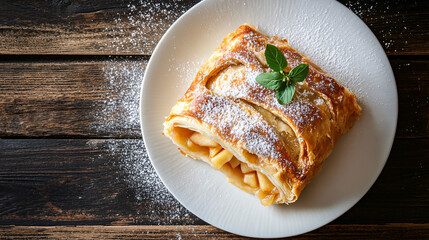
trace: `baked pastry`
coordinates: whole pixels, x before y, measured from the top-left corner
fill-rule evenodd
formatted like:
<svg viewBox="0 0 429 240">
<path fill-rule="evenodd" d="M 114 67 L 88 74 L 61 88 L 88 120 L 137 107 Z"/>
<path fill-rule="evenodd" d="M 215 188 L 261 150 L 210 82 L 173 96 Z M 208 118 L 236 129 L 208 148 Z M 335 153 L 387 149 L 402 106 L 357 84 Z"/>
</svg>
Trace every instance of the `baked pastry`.
<svg viewBox="0 0 429 240">
<path fill-rule="evenodd" d="M 302 190 L 321 168 L 322 164 L 331 152 L 335 143 L 341 135 L 350 129 L 360 114 L 361 108 L 357 102 L 356 96 L 334 80 L 306 57 L 290 47 L 287 40 L 266 36 L 250 25 L 246 24 L 227 36 L 206 63 L 201 67 L 186 93 L 172 109 L 164 124 L 164 135 L 172 140 L 183 154 L 206 162 L 216 169 L 222 171 L 231 183 L 245 191 L 256 195 L 263 205 L 290 203 L 296 201 Z M 255 81 L 256 76 L 269 70 L 264 54 L 266 44 L 271 44 L 279 48 L 286 58 L 289 64 L 287 71 L 301 63 L 308 63 L 309 73 L 303 82 L 297 83 L 295 95 L 289 104 L 281 105 L 276 100 L 275 91 L 265 88 Z"/>
</svg>

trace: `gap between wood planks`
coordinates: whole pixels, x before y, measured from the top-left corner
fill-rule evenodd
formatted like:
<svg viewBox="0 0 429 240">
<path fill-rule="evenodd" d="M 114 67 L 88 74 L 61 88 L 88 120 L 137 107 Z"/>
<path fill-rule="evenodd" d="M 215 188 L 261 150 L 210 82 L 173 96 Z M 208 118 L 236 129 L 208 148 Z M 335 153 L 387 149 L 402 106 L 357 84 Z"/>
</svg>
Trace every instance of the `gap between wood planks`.
<svg viewBox="0 0 429 240">
<path fill-rule="evenodd" d="M 134 61 L 148 61 L 152 55 L 144 55 L 146 54 L 138 55 L 57 55 L 53 54 L 39 55 L 30 54 L 26 55 L 16 54 L 0 54 L 0 63 L 15 63 L 38 62 L 65 62 L 88 61 L 110 61 L 108 60 L 123 61 L 127 60 Z"/>
<path fill-rule="evenodd" d="M 70 54 L 46 54 L 42 55 L 36 54 L 0 54 L 0 62 L 5 63 L 33 62 L 38 62 L 55 61 L 59 62 L 76 61 L 102 61 L 113 60 L 117 61 L 130 60 L 134 61 L 143 60 L 149 60 L 152 55 L 144 54 L 130 54 L 116 55 L 102 54 L 96 55 L 92 54 L 88 55 Z M 390 62 L 395 61 L 407 61 L 429 61 L 429 55 L 422 54 L 414 55 L 387 54 Z"/>
<path fill-rule="evenodd" d="M 209 225 L 168 226 L 97 226 L 0 226 L 0 234 L 3 239 L 13 239 L 30 238 L 34 239 L 71 238 L 100 239 L 115 239 L 119 238 L 136 239 L 146 238 L 149 239 L 187 239 L 191 238 L 206 239 L 247 239 L 247 238 L 230 233 L 224 231 Z M 293 239 L 312 239 L 318 237 L 334 239 L 422 239 L 429 234 L 429 224 L 395 223 L 394 224 L 372 225 L 328 225 L 305 234 L 293 237 Z"/>
</svg>

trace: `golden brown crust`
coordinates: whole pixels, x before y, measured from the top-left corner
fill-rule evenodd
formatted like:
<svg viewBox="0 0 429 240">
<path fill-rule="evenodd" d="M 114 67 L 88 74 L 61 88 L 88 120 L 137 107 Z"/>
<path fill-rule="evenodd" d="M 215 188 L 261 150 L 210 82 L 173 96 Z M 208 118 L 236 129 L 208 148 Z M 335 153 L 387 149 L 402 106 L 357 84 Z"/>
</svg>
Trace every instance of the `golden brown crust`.
<svg viewBox="0 0 429 240">
<path fill-rule="evenodd" d="M 295 201 L 304 187 L 320 169 L 323 162 L 329 155 L 340 136 L 352 127 L 354 122 L 360 114 L 361 109 L 356 100 L 356 96 L 338 83 L 307 58 L 290 47 L 286 40 L 280 40 L 276 37 L 269 37 L 260 33 L 249 25 L 242 25 L 234 32 L 228 35 L 206 63 L 200 69 L 195 79 L 185 94 L 172 109 L 171 114 L 166 121 L 164 133 L 168 136 L 175 124 L 191 119 L 199 123 L 195 130 L 200 131 L 207 129 L 235 155 L 243 155 L 243 150 L 258 157 L 261 170 L 272 177 L 273 183 L 277 183 L 284 194 L 283 200 L 276 203 Z M 278 104 L 274 91 L 267 89 L 256 83 L 255 77 L 260 73 L 269 71 L 263 53 L 267 43 L 277 46 L 284 54 L 291 69 L 301 63 L 308 63 L 310 66 L 308 75 L 304 82 L 297 84 L 296 93 L 292 102 L 286 105 Z M 237 156 L 238 159 L 246 156 Z"/>
</svg>

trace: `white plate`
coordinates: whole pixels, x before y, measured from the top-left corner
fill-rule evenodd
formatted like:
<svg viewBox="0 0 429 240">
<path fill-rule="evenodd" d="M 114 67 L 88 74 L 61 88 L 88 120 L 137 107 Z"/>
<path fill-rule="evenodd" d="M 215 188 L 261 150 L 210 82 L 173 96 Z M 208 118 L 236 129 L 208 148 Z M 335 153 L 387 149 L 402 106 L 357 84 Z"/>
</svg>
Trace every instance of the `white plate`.
<svg viewBox="0 0 429 240">
<path fill-rule="evenodd" d="M 168 189 L 184 206 L 201 219 L 221 229 L 244 236 L 269 238 L 291 236 L 307 232 L 326 224 L 343 214 L 361 199 L 378 177 L 387 159 L 393 142 L 397 120 L 397 93 L 394 77 L 388 60 L 381 46 L 369 28 L 354 14 L 341 4 L 331 0 L 315 1 L 302 0 L 290 1 L 229 1 L 207 0 L 198 4 L 177 20 L 160 41 L 149 61 L 144 79 L 141 97 L 141 118 L 143 135 L 149 156 L 158 174 Z M 233 31 L 243 23 L 250 23 L 256 26 L 264 33 L 288 39 L 291 46 L 308 56 L 318 65 L 339 82 L 354 92 L 363 106 L 363 113 L 351 131 L 341 137 L 330 157 L 326 161 L 322 170 L 304 190 L 297 202 L 290 205 L 263 207 L 255 197 L 240 190 L 228 183 L 220 172 L 213 170 L 205 163 L 184 157 L 168 139 L 161 135 L 164 121 L 171 108 L 184 93 L 193 79 L 200 65 L 205 62 L 227 34 Z"/>
</svg>

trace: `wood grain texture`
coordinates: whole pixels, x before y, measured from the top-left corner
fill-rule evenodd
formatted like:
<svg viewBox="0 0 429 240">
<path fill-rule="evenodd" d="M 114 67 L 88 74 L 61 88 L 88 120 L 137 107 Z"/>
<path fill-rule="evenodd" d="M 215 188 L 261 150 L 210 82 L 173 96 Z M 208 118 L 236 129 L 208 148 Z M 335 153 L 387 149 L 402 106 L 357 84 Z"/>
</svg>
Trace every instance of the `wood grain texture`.
<svg viewBox="0 0 429 240">
<path fill-rule="evenodd" d="M 3 239 L 75 239 L 79 238 L 90 239 L 188 239 L 248 239 L 221 230 L 211 226 L 109 226 L 97 226 L 78 226 L 74 227 L 60 226 L 47 227 L 45 226 L 6 226 L 0 227 L 0 234 Z M 368 225 L 329 225 L 300 236 L 291 237 L 290 239 L 349 239 L 422 239 L 429 234 L 429 224 L 402 224 Z"/>
<path fill-rule="evenodd" d="M 9 140 L 1 139 L 0 144 L 0 198 L 0 224 L 31 225 L 49 225 L 58 224 L 62 225 L 79 224 L 190 224 L 203 224 L 203 222 L 191 214 L 176 201 L 165 188 L 153 170 L 145 152 L 143 140 L 104 140 L 64 139 L 13 139 Z"/>
<path fill-rule="evenodd" d="M 115 0 L 101 1 L 82 0 L 62 1 L 22 1 L 9 0 L 1 2 L 0 11 L 0 54 L 44 54 L 89 55 L 146 55 L 150 54 L 159 40 L 172 23 L 186 11 L 198 2 L 198 0 L 170 1 L 153 0 L 145 1 L 134 0 L 130 1 Z"/>
<path fill-rule="evenodd" d="M 347 0 L 339 0 L 344 4 L 361 18 L 373 32 L 382 45 L 388 55 L 427 55 L 429 52 L 429 22 L 423 19 L 428 19 L 429 15 L 427 1 L 414 1 L 400 0 L 392 2 L 388 1 L 369 1 Z M 419 47 L 420 44 L 426 45 L 428 47 Z"/>
<path fill-rule="evenodd" d="M 100 1 L 81 0 L 61 1 L 39 1 L 5 0 L 0 6 L 0 54 L 22 54 L 111 55 L 140 55 L 151 54 L 158 41 L 174 21 L 199 1 L 191 0 L 177 2 L 156 0 L 146 1 L 122 1 L 118 0 Z M 342 0 L 342 2 L 364 20 L 377 37 L 388 54 L 412 55 L 429 53 L 428 21 L 429 15 L 425 9 L 428 3 L 424 0 L 410 1 L 402 0 L 393 2 L 379 1 L 364 1 Z"/>
<path fill-rule="evenodd" d="M 201 225 L 205 223 L 183 208 L 167 191 L 157 177 L 152 168 L 145 152 L 142 140 L 122 139 L 113 140 L 57 139 L 1 139 L 0 144 L 0 205 L 0 225 L 86 225 L 173 224 L 186 224 Z M 383 172 L 368 193 L 350 210 L 333 222 L 333 224 L 379 224 L 407 222 L 412 223 L 427 223 L 429 200 L 426 188 L 429 182 L 427 162 L 429 158 L 428 139 L 396 139 L 391 153 Z"/>
<path fill-rule="evenodd" d="M 147 61 L 146 59 L 132 60 L 122 59 L 83 61 L 48 61 L 0 62 L 0 137 L 6 138 L 13 137 L 50 137 L 63 138 L 68 137 L 99 138 L 141 138 L 138 113 L 140 87 Z M 398 86 L 399 100 L 399 116 L 397 137 L 429 137 L 429 75 L 427 71 L 429 67 L 429 60 L 425 56 L 417 60 L 392 56 L 391 61 Z"/>
<path fill-rule="evenodd" d="M 130 61 L 126 60 L 88 61 L 56 61 L 0 63 L 0 137 L 68 137 L 111 137 L 122 138 L 126 137 L 141 138 L 138 118 L 139 91 L 147 60 Z"/>
<path fill-rule="evenodd" d="M 424 137 L 429 137 L 429 82 L 429 59 L 426 57 L 419 58 L 415 57 L 396 57 L 390 59 L 392 67 L 396 80 L 398 95 L 398 103 L 399 109 L 398 122 L 396 136 L 405 137 L 411 137 L 415 136 Z"/>
</svg>

